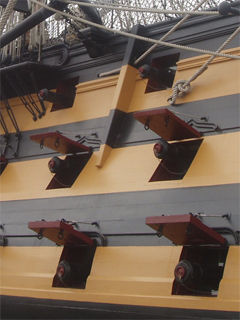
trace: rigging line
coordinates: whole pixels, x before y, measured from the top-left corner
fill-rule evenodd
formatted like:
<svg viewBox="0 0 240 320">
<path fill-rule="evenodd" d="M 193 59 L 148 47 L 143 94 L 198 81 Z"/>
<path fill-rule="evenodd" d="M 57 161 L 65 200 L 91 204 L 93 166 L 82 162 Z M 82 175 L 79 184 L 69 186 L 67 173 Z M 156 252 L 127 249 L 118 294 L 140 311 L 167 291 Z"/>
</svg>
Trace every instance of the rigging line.
<svg viewBox="0 0 240 320">
<path fill-rule="evenodd" d="M 0 21 L 0 33 L 1 35 L 3 31 L 12 12 L 13 12 L 15 5 L 17 1 L 18 0 L 9 0 L 9 1 L 4 11 Z"/>
<path fill-rule="evenodd" d="M 197 72 L 187 81 L 186 85 L 193 81 L 206 70 L 208 66 L 216 56 L 217 55 L 212 55 L 214 56 L 211 56 Z M 240 25 L 229 37 L 218 49 L 216 52 L 218 53 L 224 49 L 229 43 L 240 31 Z"/>
<path fill-rule="evenodd" d="M 190 14 L 188 14 L 184 17 L 174 26 L 161 38 L 160 37 L 160 41 L 163 41 L 175 31 L 189 18 L 190 18 Z M 159 45 L 157 44 L 155 44 L 152 46 L 144 53 L 134 62 L 135 65 L 139 63 L 142 60 Z M 202 0 L 199 4 L 195 6 L 193 10 L 196 10 L 203 5 L 206 0 Z"/>
<path fill-rule="evenodd" d="M 32 105 L 36 111 L 37 113 L 41 114 L 41 111 L 40 110 L 33 99 L 31 95 L 32 94 L 29 94 L 25 83 L 23 79 L 20 79 L 18 72 L 16 75 L 17 81 L 18 79 L 19 84 L 22 88 L 23 93 L 25 93 L 29 101 Z"/>
<path fill-rule="evenodd" d="M 0 123 L 4 131 L 6 136 L 10 135 L 9 134 L 5 121 L 1 111 L 1 108 L 0 111 Z"/>
<path fill-rule="evenodd" d="M 168 101 L 170 105 L 174 105 L 178 97 L 181 97 L 191 89 L 191 87 L 190 83 L 195 80 L 208 69 L 209 64 L 211 63 L 216 56 L 216 54 L 214 54 L 187 80 L 183 80 L 181 79 L 176 82 L 173 87 L 173 93 L 168 99 Z M 224 49 L 229 43 L 240 31 L 240 25 L 229 37 L 217 50 L 216 52 L 218 53 Z"/>
<path fill-rule="evenodd" d="M 39 91 L 37 81 L 35 76 L 33 72 L 31 71 L 30 73 L 30 77 L 33 84 L 34 90 L 37 92 Z M 41 114 L 42 116 L 46 114 L 46 108 L 43 100 L 39 98 L 39 95 L 37 94 L 38 102 L 39 100 L 42 110 Z"/>
<path fill-rule="evenodd" d="M 7 76 L 6 76 L 8 80 L 14 89 L 16 93 L 26 108 L 32 115 L 34 120 L 38 119 L 37 118 L 35 113 L 32 108 L 29 104 L 26 99 L 21 93 L 19 89 L 11 77 Z"/>
<path fill-rule="evenodd" d="M 3 99 L 4 103 L 6 107 L 7 112 L 14 127 L 17 133 L 19 134 L 20 132 L 17 122 L 11 107 L 6 96 L 2 87 L 1 86 L 1 91 L 0 93 Z"/>
<path fill-rule="evenodd" d="M 142 12 L 147 13 L 145 12 L 160 14 L 160 13 L 167 14 L 179 14 L 200 15 L 220 15 L 218 11 L 190 11 L 174 10 L 156 9 L 140 7 L 135 7 L 122 4 L 116 4 L 112 3 L 111 5 L 105 4 L 100 4 L 104 2 L 87 3 L 70 0 L 61 0 L 61 2 L 72 4 L 77 4 L 81 6 L 92 7 L 108 9 L 135 12 Z"/>
<path fill-rule="evenodd" d="M 166 42 L 164 41 L 152 39 L 142 36 L 110 28 L 102 25 L 100 25 L 91 21 L 77 17 L 71 15 L 55 9 L 46 5 L 35 0 L 30 0 L 30 1 L 48 9 L 63 16 L 65 16 L 71 19 L 74 19 L 83 23 L 108 31 L 125 36 L 136 39 L 162 45 L 179 49 L 191 51 L 210 55 L 214 55 L 227 58 L 240 60 L 240 56 L 221 53 L 218 53 L 211 51 L 199 49 L 194 48 Z"/>
</svg>

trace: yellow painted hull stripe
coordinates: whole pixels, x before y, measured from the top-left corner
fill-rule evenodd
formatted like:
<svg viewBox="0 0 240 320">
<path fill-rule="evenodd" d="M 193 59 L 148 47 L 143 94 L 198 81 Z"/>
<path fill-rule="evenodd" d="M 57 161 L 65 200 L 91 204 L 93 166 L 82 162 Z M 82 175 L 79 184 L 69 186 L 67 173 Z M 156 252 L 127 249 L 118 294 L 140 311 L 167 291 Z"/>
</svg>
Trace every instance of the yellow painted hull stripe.
<svg viewBox="0 0 240 320">
<path fill-rule="evenodd" d="M 239 152 L 240 138 L 240 132 L 209 136 L 205 137 L 190 167 L 182 180 L 164 181 L 148 182 L 155 170 L 159 164 L 159 160 L 153 155 L 153 144 L 141 145 L 123 148 L 112 149 L 102 169 L 95 166 L 98 161 L 98 152 L 94 153 L 85 167 L 71 188 L 45 190 L 52 177 L 47 165 L 50 158 L 19 162 L 9 163 L 1 176 L 1 201 L 72 196 L 78 196 L 92 194 L 97 194 L 157 190 L 165 189 L 197 187 L 218 185 L 235 184 L 240 182 Z"/>
<path fill-rule="evenodd" d="M 66 124 L 108 116 L 112 109 L 118 109 L 128 113 L 136 111 L 169 106 L 167 101 L 172 93 L 172 89 L 163 90 L 145 94 L 145 90 L 147 85 L 147 80 L 139 77 L 137 69 L 127 65 L 122 67 L 121 71 L 119 76 L 113 76 L 78 84 L 76 87 L 76 97 L 72 108 L 62 110 L 54 112 L 50 112 L 52 104 L 46 102 L 47 111 L 45 116 L 35 122 L 32 120 L 31 116 L 21 103 L 19 98 L 14 98 L 9 100 L 20 127 L 20 131 L 34 130 L 47 127 L 55 126 L 59 124 Z M 191 84 L 192 88 L 191 92 L 187 93 L 185 97 L 177 99 L 177 103 L 187 103 L 202 100 L 237 94 L 240 92 L 240 61 L 221 58 L 213 61 L 206 72 L 205 72 Z M 178 68 L 174 82 L 183 79 L 188 79 L 196 72 L 206 59 L 206 56 L 199 56 L 187 59 L 178 62 Z M 15 131 L 2 103 L 2 112 L 7 126 L 10 133 Z M 226 53 L 232 53 L 236 54 L 240 52 L 239 48 L 226 50 Z M 37 101 L 36 94 L 34 99 Z"/>
<path fill-rule="evenodd" d="M 168 247 L 157 246 L 155 247 L 98 247 L 94 259 L 91 273 L 87 281 L 86 289 L 58 288 L 52 288 L 52 282 L 61 253 L 62 247 L 10 247 L 0 248 L 0 253 L 2 258 L 1 269 L 1 294 L 26 297 L 105 303 L 124 304 L 145 306 L 211 310 L 240 311 L 239 298 L 240 276 L 238 266 L 240 255 L 240 248 L 236 246 L 230 247 L 227 259 L 223 278 L 220 284 L 218 297 L 179 296 L 171 295 L 173 276 L 173 271 L 179 259 L 181 247 L 172 246 Z"/>
</svg>

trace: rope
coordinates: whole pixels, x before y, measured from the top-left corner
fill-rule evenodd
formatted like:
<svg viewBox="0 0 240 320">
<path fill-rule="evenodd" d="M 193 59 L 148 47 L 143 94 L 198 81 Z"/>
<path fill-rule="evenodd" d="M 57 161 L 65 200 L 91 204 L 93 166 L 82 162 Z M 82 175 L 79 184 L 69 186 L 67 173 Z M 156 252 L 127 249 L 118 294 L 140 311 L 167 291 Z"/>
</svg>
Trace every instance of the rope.
<svg viewBox="0 0 240 320">
<path fill-rule="evenodd" d="M 29 40 L 28 47 L 28 51 L 32 52 L 37 46 L 38 50 L 38 61 L 40 61 L 41 57 L 41 50 L 42 48 L 46 43 L 48 36 L 46 31 L 46 27 L 47 25 L 45 21 L 43 21 L 31 29 L 30 28 L 29 35 Z M 31 14 L 33 14 L 39 10 L 40 8 L 41 3 L 37 3 L 39 4 L 33 4 L 31 7 Z M 42 1 L 44 0 L 40 0 Z"/>
<path fill-rule="evenodd" d="M 3 14 L 0 22 L 0 34 L 2 34 L 4 28 L 10 15 L 13 11 L 14 8 L 17 1 L 18 0 L 9 0 L 9 1 Z"/>
<path fill-rule="evenodd" d="M 216 54 L 214 54 L 202 65 L 198 71 L 187 80 L 179 80 L 174 84 L 173 89 L 173 94 L 169 97 L 168 101 L 170 105 L 174 105 L 176 101 L 177 97 L 181 97 L 191 90 L 191 86 L 190 83 L 198 78 L 203 72 L 207 70 L 209 65 L 213 60 L 216 56 Z M 240 27 L 238 27 L 233 33 L 219 48 L 216 52 L 217 53 L 218 53 L 226 47 L 229 43 L 240 31 Z"/>
<path fill-rule="evenodd" d="M 112 5 L 104 4 L 99 4 L 102 2 L 95 2 L 95 4 L 68 0 L 61 0 L 61 2 L 72 4 L 77 4 L 81 6 L 93 7 L 106 9 L 117 10 L 133 12 L 142 12 L 147 13 L 145 12 L 161 14 L 159 13 L 168 14 L 179 14 L 200 15 L 219 15 L 219 11 L 192 11 L 174 10 L 170 10 L 158 9 L 148 8 L 138 7 L 138 8 L 126 5 L 114 3 L 110 4 Z M 206 0 L 202 1 L 205 2 Z M 197 9 L 196 7 L 195 10 Z"/>
<path fill-rule="evenodd" d="M 188 14 L 182 19 L 171 29 L 159 40 L 162 41 L 163 41 L 169 36 L 179 27 L 190 17 L 190 14 Z M 155 44 L 151 47 L 135 61 L 135 65 L 145 58 L 145 57 L 157 47 L 157 44 Z M 206 0 L 202 0 L 197 6 L 195 6 L 193 10 L 197 10 Z"/>
<path fill-rule="evenodd" d="M 140 40 L 162 45 L 171 47 L 183 50 L 193 51 L 194 52 L 212 55 L 214 55 L 227 58 L 240 60 L 240 56 L 232 55 L 228 54 L 218 53 L 211 51 L 193 48 L 191 47 L 174 44 L 159 40 L 151 39 L 147 37 L 137 35 L 122 31 L 114 29 L 109 28 L 87 20 L 77 17 L 75 17 L 71 15 L 55 9 L 46 5 L 35 0 L 31 0 L 31 2 L 38 4 L 41 6 L 46 8 L 56 13 L 58 13 L 71 19 L 74 19 L 83 23 L 108 31 L 125 36 L 133 38 Z"/>
</svg>

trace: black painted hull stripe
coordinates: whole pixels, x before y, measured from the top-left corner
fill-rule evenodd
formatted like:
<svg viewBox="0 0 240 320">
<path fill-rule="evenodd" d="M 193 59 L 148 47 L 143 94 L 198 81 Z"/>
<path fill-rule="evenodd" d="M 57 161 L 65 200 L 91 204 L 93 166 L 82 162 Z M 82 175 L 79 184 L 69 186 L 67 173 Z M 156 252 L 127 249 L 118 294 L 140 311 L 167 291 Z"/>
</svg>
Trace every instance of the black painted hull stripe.
<svg viewBox="0 0 240 320">
<path fill-rule="evenodd" d="M 66 136 L 72 132 L 89 135 L 96 132 L 98 136 L 97 140 L 101 140 L 101 144 L 106 144 L 113 148 L 118 148 L 140 144 L 152 143 L 160 138 L 159 136 L 150 130 L 146 131 L 141 123 L 134 119 L 133 113 L 127 113 L 117 110 L 111 110 L 108 117 L 98 118 L 74 123 L 57 125 L 57 126 L 22 132 L 22 136 L 20 144 L 19 152 L 17 160 L 12 154 L 12 150 L 8 150 L 6 156 L 11 162 L 36 159 L 40 157 L 49 157 L 57 153 L 47 148 L 40 149 L 38 144 L 30 140 L 30 136 L 44 132 L 48 132 L 60 130 Z M 239 94 L 234 95 L 215 98 L 187 103 L 181 107 L 181 114 L 189 114 L 189 107 L 191 107 L 191 113 L 193 117 L 208 117 L 208 122 L 202 124 L 212 123 L 218 126 L 218 130 L 212 132 L 211 125 L 209 129 L 204 129 L 206 135 L 240 131 L 239 98 Z M 14 134 L 10 135 L 9 143 L 13 144 L 13 151 L 16 139 Z M 177 115 L 185 121 L 189 121 L 192 117 Z M 99 145 L 92 145 L 93 149 L 98 151 Z M 68 137 L 74 140 L 76 139 L 72 135 Z M 170 107 L 169 110 L 177 111 Z M 219 105 L 225 106 L 219 109 Z"/>
<path fill-rule="evenodd" d="M 157 238 L 149 240 L 150 234 L 154 232 L 144 224 L 146 216 L 188 214 L 189 212 L 196 213 L 201 212 L 205 214 L 218 215 L 223 215 L 227 213 L 231 213 L 231 219 L 227 220 L 220 217 L 215 219 L 211 218 L 203 218 L 202 221 L 211 227 L 222 226 L 233 228 L 239 225 L 239 184 L 232 184 L 230 185 L 225 185 L 202 187 L 159 190 L 132 192 L 127 192 L 111 194 L 100 194 L 80 196 L 25 200 L 7 201 L 1 203 L 1 219 L 5 229 L 0 234 L 11 234 L 14 232 L 20 234 L 34 234 L 29 230 L 27 225 L 29 221 L 38 221 L 42 219 L 49 220 L 60 220 L 64 218 L 68 220 L 79 221 L 99 221 L 100 229 L 95 226 L 91 226 L 81 225 L 81 230 L 99 231 L 104 234 L 109 235 L 109 240 L 108 245 L 126 245 L 159 245 Z M 42 246 L 54 245 L 54 243 L 45 243 L 44 240 L 22 239 L 18 239 L 10 238 L 8 245 L 17 246 L 32 246 L 35 240 L 35 245 Z M 128 242 L 122 234 L 127 235 L 132 238 Z M 146 239 L 139 237 L 139 233 L 146 235 Z M 134 234 L 136 234 L 136 239 L 132 239 Z M 133 209 L 136 215 L 132 216 Z M 168 245 L 165 242 L 161 245 Z"/>
<path fill-rule="evenodd" d="M 185 319 L 193 320 L 198 319 L 228 319 L 235 320 L 239 319 L 239 312 L 193 309 L 189 309 L 169 308 L 139 306 L 129 305 L 122 305 L 99 303 L 53 300 L 11 296 L 1 296 L 2 307 L 1 310 L 2 319 L 69 319 L 134 319 L 157 319 L 161 320 L 168 319 L 176 320 Z"/>
</svg>

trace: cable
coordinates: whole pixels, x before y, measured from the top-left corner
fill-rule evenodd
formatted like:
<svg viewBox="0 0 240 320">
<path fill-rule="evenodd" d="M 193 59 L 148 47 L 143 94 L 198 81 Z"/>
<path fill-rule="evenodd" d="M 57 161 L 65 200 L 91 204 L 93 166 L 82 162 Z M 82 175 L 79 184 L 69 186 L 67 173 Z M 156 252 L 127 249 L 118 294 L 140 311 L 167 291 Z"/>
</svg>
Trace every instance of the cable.
<svg viewBox="0 0 240 320">
<path fill-rule="evenodd" d="M 162 162 L 161 160 L 160 164 L 165 170 L 171 174 L 178 175 L 182 175 L 186 173 L 188 171 L 186 170 L 182 172 L 174 172 L 169 170 Z"/>
<path fill-rule="evenodd" d="M 186 285 L 183 284 L 182 280 L 180 275 L 179 274 L 178 278 L 180 285 L 181 285 L 186 289 L 191 291 L 197 293 L 204 295 L 205 295 L 209 292 L 208 291 L 204 291 L 196 290 L 186 286 Z"/>
</svg>

